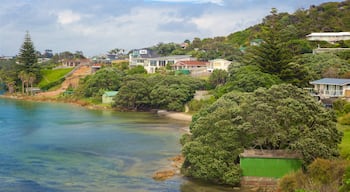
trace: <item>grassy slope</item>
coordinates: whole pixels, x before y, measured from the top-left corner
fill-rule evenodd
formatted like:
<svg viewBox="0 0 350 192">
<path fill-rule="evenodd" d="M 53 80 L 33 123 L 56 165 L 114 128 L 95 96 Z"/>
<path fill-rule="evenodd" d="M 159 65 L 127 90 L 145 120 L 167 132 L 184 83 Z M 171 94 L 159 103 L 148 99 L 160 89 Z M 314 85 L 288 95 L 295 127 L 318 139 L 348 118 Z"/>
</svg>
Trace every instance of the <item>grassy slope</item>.
<svg viewBox="0 0 350 192">
<path fill-rule="evenodd" d="M 38 83 L 39 87 L 42 87 L 50 83 L 57 81 L 63 77 L 73 69 L 74 68 L 66 68 L 62 69 L 46 70 L 44 70 L 41 72 L 43 76 L 41 81 Z"/>
<path fill-rule="evenodd" d="M 342 125 L 338 124 L 338 129 L 342 131 L 344 134 L 342 141 L 340 145 L 340 149 L 341 155 L 343 158 L 350 159 L 350 126 Z"/>
</svg>

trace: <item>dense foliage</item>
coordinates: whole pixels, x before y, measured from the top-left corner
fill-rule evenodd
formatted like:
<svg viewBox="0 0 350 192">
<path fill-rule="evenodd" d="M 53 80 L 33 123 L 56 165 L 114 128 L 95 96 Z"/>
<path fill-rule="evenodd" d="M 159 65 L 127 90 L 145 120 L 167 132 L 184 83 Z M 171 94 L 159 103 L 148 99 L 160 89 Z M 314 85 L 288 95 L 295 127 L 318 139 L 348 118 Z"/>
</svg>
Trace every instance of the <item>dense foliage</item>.
<svg viewBox="0 0 350 192">
<path fill-rule="evenodd" d="M 123 81 L 118 93 L 115 98 L 115 106 L 119 108 L 133 110 L 147 110 L 152 108 L 165 109 L 175 111 L 183 111 L 184 104 L 192 99 L 194 95 L 195 90 L 204 87 L 204 82 L 200 80 L 187 76 L 152 75 L 151 76 L 141 75 L 132 75 L 126 77 Z"/>
<path fill-rule="evenodd" d="M 282 84 L 273 86 L 269 89 L 260 88 L 253 92 L 242 95 L 231 93 L 226 94 L 211 106 L 202 110 L 194 116 L 190 128 L 192 134 L 188 142 L 184 142 L 183 153 L 186 159 L 183 168 L 184 174 L 195 178 L 198 178 L 217 183 L 223 183 L 233 185 L 239 184 L 240 178 L 240 169 L 237 162 L 238 156 L 245 148 L 264 149 L 286 149 L 299 152 L 303 157 L 303 161 L 307 164 L 311 162 L 317 157 L 326 158 L 331 158 L 339 155 L 338 150 L 338 145 L 341 140 L 342 134 L 336 129 L 335 118 L 331 112 L 327 110 L 310 96 L 302 90 L 291 85 Z"/>
<path fill-rule="evenodd" d="M 82 97 L 92 97 L 98 100 L 101 100 L 101 96 L 103 95 L 105 91 L 115 91 L 119 89 L 121 85 L 122 79 L 124 75 L 123 73 L 115 68 L 104 68 L 97 71 L 96 74 L 87 76 L 79 81 L 79 85 L 77 89 L 75 91 L 74 95 L 81 98 Z"/>
<path fill-rule="evenodd" d="M 332 192 L 348 192 L 350 188 L 350 162 L 343 160 L 336 160 L 316 159 L 313 163 L 308 166 L 307 172 L 303 172 L 299 171 L 283 177 L 280 182 L 279 187 L 282 192 L 307 191 Z"/>
</svg>

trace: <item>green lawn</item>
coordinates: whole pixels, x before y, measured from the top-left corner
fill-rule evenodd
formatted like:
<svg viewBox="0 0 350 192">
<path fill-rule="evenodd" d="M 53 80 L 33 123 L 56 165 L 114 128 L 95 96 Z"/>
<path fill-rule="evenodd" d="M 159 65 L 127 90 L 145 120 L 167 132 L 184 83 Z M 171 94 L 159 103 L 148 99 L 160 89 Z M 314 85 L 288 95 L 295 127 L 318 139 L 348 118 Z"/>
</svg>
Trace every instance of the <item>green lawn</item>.
<svg viewBox="0 0 350 192">
<path fill-rule="evenodd" d="M 341 144 L 339 145 L 340 147 L 340 152 L 342 157 L 346 159 L 350 160 L 350 126 L 348 125 L 341 125 L 339 124 L 337 125 L 338 129 L 342 131 L 344 135 Z"/>
<path fill-rule="evenodd" d="M 42 78 L 38 85 L 40 87 L 44 87 L 51 83 L 55 82 L 59 80 L 72 70 L 74 69 L 72 68 L 63 68 L 63 69 L 45 70 L 41 71 L 42 77 Z"/>
</svg>

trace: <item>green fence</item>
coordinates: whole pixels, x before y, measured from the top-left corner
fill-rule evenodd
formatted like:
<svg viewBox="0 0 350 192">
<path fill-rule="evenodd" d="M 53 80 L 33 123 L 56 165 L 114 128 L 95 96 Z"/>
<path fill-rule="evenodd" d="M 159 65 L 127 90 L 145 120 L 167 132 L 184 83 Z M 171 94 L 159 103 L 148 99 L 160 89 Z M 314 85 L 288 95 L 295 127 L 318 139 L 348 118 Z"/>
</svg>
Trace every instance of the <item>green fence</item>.
<svg viewBox="0 0 350 192">
<path fill-rule="evenodd" d="M 243 171 L 243 176 L 267 177 L 278 178 L 280 178 L 286 174 L 297 170 L 300 169 L 302 164 L 300 160 L 296 159 L 292 159 L 272 158 L 268 158 L 246 157 L 241 157 L 240 160 L 240 165 Z"/>
</svg>

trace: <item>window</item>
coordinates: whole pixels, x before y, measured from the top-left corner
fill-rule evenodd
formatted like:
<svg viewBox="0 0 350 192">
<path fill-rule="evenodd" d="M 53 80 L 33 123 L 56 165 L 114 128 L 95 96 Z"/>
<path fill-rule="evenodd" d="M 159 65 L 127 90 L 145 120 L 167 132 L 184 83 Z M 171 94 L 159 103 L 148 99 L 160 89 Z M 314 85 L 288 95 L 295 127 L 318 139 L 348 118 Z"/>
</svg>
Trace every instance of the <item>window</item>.
<svg viewBox="0 0 350 192">
<path fill-rule="evenodd" d="M 157 61 L 155 60 L 150 60 L 150 66 L 157 66 Z"/>
<path fill-rule="evenodd" d="M 172 60 L 168 61 L 169 66 L 170 65 L 173 65 L 174 64 L 174 60 Z"/>
<path fill-rule="evenodd" d="M 161 67 L 165 67 L 166 63 L 166 61 L 165 60 L 161 60 L 160 62 L 159 60 L 159 66 Z"/>
</svg>

